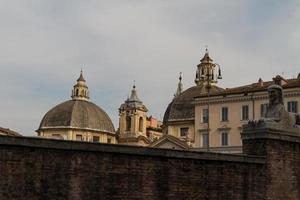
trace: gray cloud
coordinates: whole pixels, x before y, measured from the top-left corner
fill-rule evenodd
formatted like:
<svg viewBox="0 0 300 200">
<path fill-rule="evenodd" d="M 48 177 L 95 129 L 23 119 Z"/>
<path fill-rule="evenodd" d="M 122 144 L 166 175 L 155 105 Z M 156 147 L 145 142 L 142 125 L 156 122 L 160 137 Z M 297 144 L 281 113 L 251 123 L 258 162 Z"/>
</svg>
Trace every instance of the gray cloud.
<svg viewBox="0 0 300 200">
<path fill-rule="evenodd" d="M 112 118 L 116 127 L 118 126 L 118 108 L 130 92 L 134 79 L 136 82 L 139 96 L 148 108 L 150 113 L 158 118 L 162 116 L 176 89 L 179 72 L 183 72 L 183 81 L 185 89 L 193 85 L 196 66 L 203 55 L 205 46 L 209 46 L 210 56 L 223 67 L 223 79 L 219 84 L 223 87 L 228 87 L 255 82 L 260 77 L 269 81 L 274 75 L 283 73 L 288 77 L 296 76 L 299 71 L 300 59 L 298 55 L 300 36 L 300 6 L 298 1 L 239 1 L 235 0 L 221 1 L 198 1 L 194 0 L 184 1 L 92 1 L 66 0 L 36 1 L 32 0 L 8 1 L 0 0 L 0 23 L 1 27 L 0 38 L 0 66 L 1 80 L 0 89 L 2 96 L 0 103 L 0 126 L 9 127 L 27 135 L 34 135 L 42 117 L 51 107 L 70 98 L 71 89 L 82 67 L 91 92 L 92 101 L 102 107 Z"/>
</svg>

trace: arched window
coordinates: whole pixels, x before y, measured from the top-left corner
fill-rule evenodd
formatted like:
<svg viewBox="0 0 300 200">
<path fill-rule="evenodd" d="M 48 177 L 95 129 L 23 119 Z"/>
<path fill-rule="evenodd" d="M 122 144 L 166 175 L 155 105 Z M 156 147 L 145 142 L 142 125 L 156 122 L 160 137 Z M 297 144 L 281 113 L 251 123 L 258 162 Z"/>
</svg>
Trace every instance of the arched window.
<svg viewBox="0 0 300 200">
<path fill-rule="evenodd" d="M 79 91 L 80 90 L 76 89 L 76 96 L 78 96 Z"/>
<path fill-rule="evenodd" d="M 139 119 L 139 132 L 143 132 L 143 119 L 141 116 Z"/>
<path fill-rule="evenodd" d="M 131 125 L 131 117 L 130 116 L 126 116 L 126 131 L 130 131 Z"/>
</svg>

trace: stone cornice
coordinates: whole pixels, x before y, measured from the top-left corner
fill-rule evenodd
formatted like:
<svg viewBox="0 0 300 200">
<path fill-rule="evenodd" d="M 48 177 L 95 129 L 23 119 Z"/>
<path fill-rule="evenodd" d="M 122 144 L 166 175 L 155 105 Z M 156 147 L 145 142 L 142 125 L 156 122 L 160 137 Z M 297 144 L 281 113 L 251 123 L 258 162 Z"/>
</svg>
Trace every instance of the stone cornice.
<svg viewBox="0 0 300 200">
<path fill-rule="evenodd" d="M 171 119 L 166 122 L 166 125 L 170 125 L 175 124 L 177 125 L 179 123 L 183 124 L 190 123 L 194 123 L 194 118 L 188 118 L 184 119 Z"/>
<path fill-rule="evenodd" d="M 212 130 L 207 128 L 203 128 L 201 129 L 196 130 L 200 133 L 206 133 Z"/>
<path fill-rule="evenodd" d="M 216 129 L 218 129 L 218 131 L 228 131 L 232 128 L 230 127 L 221 127 Z"/>
<path fill-rule="evenodd" d="M 35 131 L 37 132 L 38 132 L 38 133 L 42 131 L 53 130 L 70 130 L 74 131 L 72 130 L 81 131 L 89 131 L 97 133 L 103 133 L 108 134 L 114 136 L 115 134 L 115 132 L 112 132 L 104 130 L 97 129 L 85 128 L 81 128 L 69 126 L 58 126 L 54 127 L 43 127 Z"/>
<path fill-rule="evenodd" d="M 244 125 L 241 134 L 243 140 L 256 139 L 269 139 L 286 141 L 291 142 L 300 143 L 300 128 L 292 127 L 288 128 L 284 128 L 278 123 L 262 123 L 258 122 L 258 123 Z"/>
<path fill-rule="evenodd" d="M 231 95 L 233 96 L 228 95 L 223 97 L 224 96 L 214 96 L 209 98 L 207 97 L 201 97 L 197 98 L 194 100 L 194 104 L 199 105 L 207 105 L 209 100 L 209 104 L 220 104 L 227 103 L 240 102 L 258 100 L 267 100 L 268 98 L 267 92 L 259 92 L 255 93 L 247 93 L 249 94 L 245 96 L 241 96 L 244 94 L 236 95 Z M 292 91 L 284 91 L 284 97 L 300 97 L 300 90 L 294 90 Z"/>
</svg>

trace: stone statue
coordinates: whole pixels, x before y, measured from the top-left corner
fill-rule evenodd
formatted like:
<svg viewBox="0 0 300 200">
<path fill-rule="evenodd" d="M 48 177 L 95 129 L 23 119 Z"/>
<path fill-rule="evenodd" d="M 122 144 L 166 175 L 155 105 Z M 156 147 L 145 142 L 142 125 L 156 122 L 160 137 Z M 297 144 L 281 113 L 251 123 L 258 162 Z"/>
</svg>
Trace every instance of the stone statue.
<svg viewBox="0 0 300 200">
<path fill-rule="evenodd" d="M 248 130 L 259 128 L 268 128 L 281 131 L 287 132 L 290 134 L 300 134 L 300 115 L 298 114 L 286 112 L 283 101 L 283 91 L 281 86 L 277 84 L 274 84 L 268 87 L 269 104 L 267 108 L 267 110 L 266 117 L 258 120 L 249 120 L 248 124 L 243 125 L 243 129 L 250 129 Z"/>
<path fill-rule="evenodd" d="M 287 112 L 285 109 L 283 101 L 283 93 L 282 88 L 280 85 L 274 84 L 268 87 L 269 103 L 267 110 L 266 117 L 263 121 L 273 121 L 279 123 L 284 127 L 293 127 L 297 125 L 300 125 L 300 119 L 299 115 Z"/>
</svg>

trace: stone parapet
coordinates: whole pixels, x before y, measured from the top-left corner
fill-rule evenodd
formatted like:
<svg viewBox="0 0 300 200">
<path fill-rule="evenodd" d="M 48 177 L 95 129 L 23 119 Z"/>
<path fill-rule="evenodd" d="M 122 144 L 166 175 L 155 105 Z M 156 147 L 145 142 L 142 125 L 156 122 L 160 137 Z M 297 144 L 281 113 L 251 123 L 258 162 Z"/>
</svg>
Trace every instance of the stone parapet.
<svg viewBox="0 0 300 200">
<path fill-rule="evenodd" d="M 177 150 L 164 149 L 135 146 L 123 145 L 119 145 L 100 143 L 96 143 L 77 141 L 67 141 L 61 140 L 51 139 L 24 137 L 12 137 L 0 136 L 0 145 L 7 146 L 17 146 L 33 148 L 56 149 L 66 151 L 71 150 L 69 151 L 98 152 L 107 153 L 124 154 L 158 157 L 172 158 L 185 159 L 208 160 L 217 161 L 227 161 L 238 162 L 255 163 L 264 164 L 265 162 L 264 157 L 256 156 L 237 155 L 227 154 L 221 154 L 205 152 Z"/>
<path fill-rule="evenodd" d="M 300 127 L 295 125 L 294 127 L 284 127 L 279 123 L 274 122 L 254 121 L 256 122 L 251 122 L 248 124 L 243 125 L 242 131 L 241 135 L 243 140 L 254 139 L 270 139 L 286 141 L 298 143 L 300 143 Z"/>
</svg>

